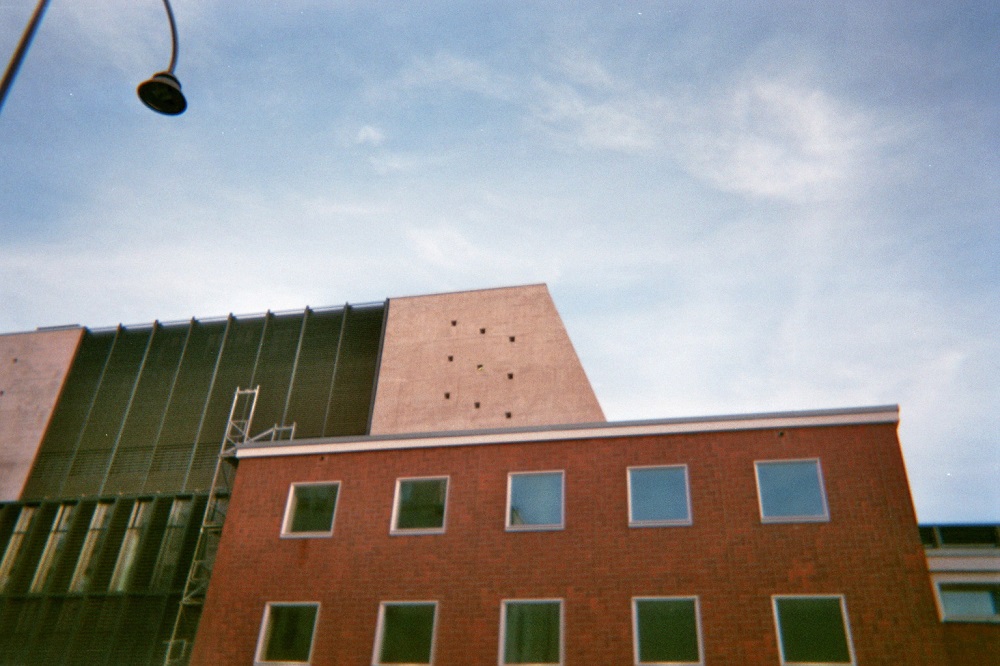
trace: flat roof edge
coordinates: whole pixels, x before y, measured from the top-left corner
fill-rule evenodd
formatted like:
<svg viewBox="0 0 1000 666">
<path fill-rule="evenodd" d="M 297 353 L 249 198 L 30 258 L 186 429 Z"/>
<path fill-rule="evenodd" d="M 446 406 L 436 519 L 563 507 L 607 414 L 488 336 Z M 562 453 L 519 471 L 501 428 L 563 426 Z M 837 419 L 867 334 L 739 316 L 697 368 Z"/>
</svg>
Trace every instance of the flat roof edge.
<svg viewBox="0 0 1000 666">
<path fill-rule="evenodd" d="M 547 289 L 547 283 L 543 282 L 535 282 L 531 283 L 474 288 L 463 289 L 452 291 L 430 292 L 432 293 L 404 296 L 389 297 L 389 300 L 415 299 L 419 298 L 458 295 L 493 291 L 514 290 L 542 287 Z"/>
<path fill-rule="evenodd" d="M 783 428 L 836 426 L 868 424 L 894 424 L 899 422 L 899 409 L 896 404 L 866 407 L 663 419 L 649 420 L 571 424 L 483 430 L 417 433 L 314 439 L 274 442 L 252 442 L 240 446 L 237 451 L 237 458 L 246 458 L 372 451 L 383 450 L 537 442 L 579 439 L 715 432 Z"/>
</svg>

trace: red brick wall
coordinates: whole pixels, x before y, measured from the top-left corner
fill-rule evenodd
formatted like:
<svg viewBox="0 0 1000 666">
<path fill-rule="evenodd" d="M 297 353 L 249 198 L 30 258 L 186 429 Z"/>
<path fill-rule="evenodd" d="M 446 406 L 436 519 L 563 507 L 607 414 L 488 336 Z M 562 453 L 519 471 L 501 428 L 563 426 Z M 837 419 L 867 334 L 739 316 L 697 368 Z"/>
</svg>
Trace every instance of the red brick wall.
<svg viewBox="0 0 1000 666">
<path fill-rule="evenodd" d="M 1000 626 L 995 624 L 953 623 L 944 623 L 944 638 L 950 666 L 980 666 L 997 662 L 1000 654 Z"/>
<path fill-rule="evenodd" d="M 435 656 L 437 664 L 491 664 L 498 659 L 500 602 L 503 598 L 563 598 L 565 664 L 629 664 L 633 658 L 630 599 L 642 595 L 699 595 L 706 664 L 779 664 L 771 594 L 845 594 L 857 664 L 944 664 L 946 660 L 894 425 L 870 425 L 715 433 L 304 456 L 242 460 L 195 649 L 193 664 L 247 664 L 252 658 L 266 601 L 321 601 L 312 664 L 370 664 L 380 600 L 438 600 Z M 825 524 L 760 524 L 753 460 L 820 457 L 832 519 Z M 688 464 L 693 526 L 629 529 L 625 473 L 628 465 Z M 509 533 L 504 530 L 507 472 L 565 469 L 566 529 L 553 532 Z M 450 474 L 446 534 L 431 536 L 388 536 L 396 477 Z M 280 540 L 280 525 L 290 482 L 335 479 L 342 482 L 333 538 Z"/>
</svg>

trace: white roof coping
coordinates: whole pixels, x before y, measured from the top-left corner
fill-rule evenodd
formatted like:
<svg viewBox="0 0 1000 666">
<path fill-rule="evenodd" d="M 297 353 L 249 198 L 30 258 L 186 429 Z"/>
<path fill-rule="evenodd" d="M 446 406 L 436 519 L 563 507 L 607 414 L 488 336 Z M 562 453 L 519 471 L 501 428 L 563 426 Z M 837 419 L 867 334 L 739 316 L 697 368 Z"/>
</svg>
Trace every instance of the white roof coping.
<svg viewBox="0 0 1000 666">
<path fill-rule="evenodd" d="M 899 409 L 896 404 L 870 407 L 663 419 L 635 421 L 553 425 L 503 429 L 346 437 L 293 440 L 248 442 L 237 449 L 237 458 L 244 458 L 343 453 L 352 452 L 556 441 L 579 439 L 718 432 L 784 428 L 821 427 L 867 424 L 894 424 L 899 422 Z"/>
</svg>

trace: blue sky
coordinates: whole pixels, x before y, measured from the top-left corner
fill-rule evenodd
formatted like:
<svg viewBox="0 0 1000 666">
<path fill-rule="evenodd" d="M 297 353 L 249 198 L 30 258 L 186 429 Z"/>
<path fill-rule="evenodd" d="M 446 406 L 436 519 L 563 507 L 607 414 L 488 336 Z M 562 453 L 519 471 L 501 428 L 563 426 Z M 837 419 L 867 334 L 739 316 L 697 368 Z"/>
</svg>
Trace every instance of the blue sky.
<svg viewBox="0 0 1000 666">
<path fill-rule="evenodd" d="M 0 117 L 0 332 L 71 323 L 100 326 L 379 300 L 388 297 L 546 281 L 609 419 L 620 420 L 899 403 L 902 447 L 921 521 L 1000 521 L 1000 230 L 1000 6 L 993 2 L 338 2 L 331 0 L 244 3 L 174 0 L 181 45 L 177 68 L 190 108 L 177 119 L 151 113 L 135 98 L 135 86 L 170 62 L 169 28 L 159 0 L 53 0 Z M 0 53 L 9 58 L 35 2 L 0 1 Z"/>
</svg>

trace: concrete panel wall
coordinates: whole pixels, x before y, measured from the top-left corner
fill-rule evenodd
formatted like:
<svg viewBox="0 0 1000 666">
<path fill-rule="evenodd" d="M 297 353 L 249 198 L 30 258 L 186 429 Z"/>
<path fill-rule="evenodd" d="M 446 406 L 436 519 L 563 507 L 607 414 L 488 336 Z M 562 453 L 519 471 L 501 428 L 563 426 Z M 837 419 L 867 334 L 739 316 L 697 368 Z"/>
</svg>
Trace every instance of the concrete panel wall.
<svg viewBox="0 0 1000 666">
<path fill-rule="evenodd" d="M 19 498 L 83 334 L 82 327 L 62 330 L 0 335 L 0 501 L 12 501 Z"/>
<path fill-rule="evenodd" d="M 545 285 L 527 286 L 391 299 L 371 428 L 371 434 L 386 434 L 604 421 L 604 416 Z"/>
</svg>

